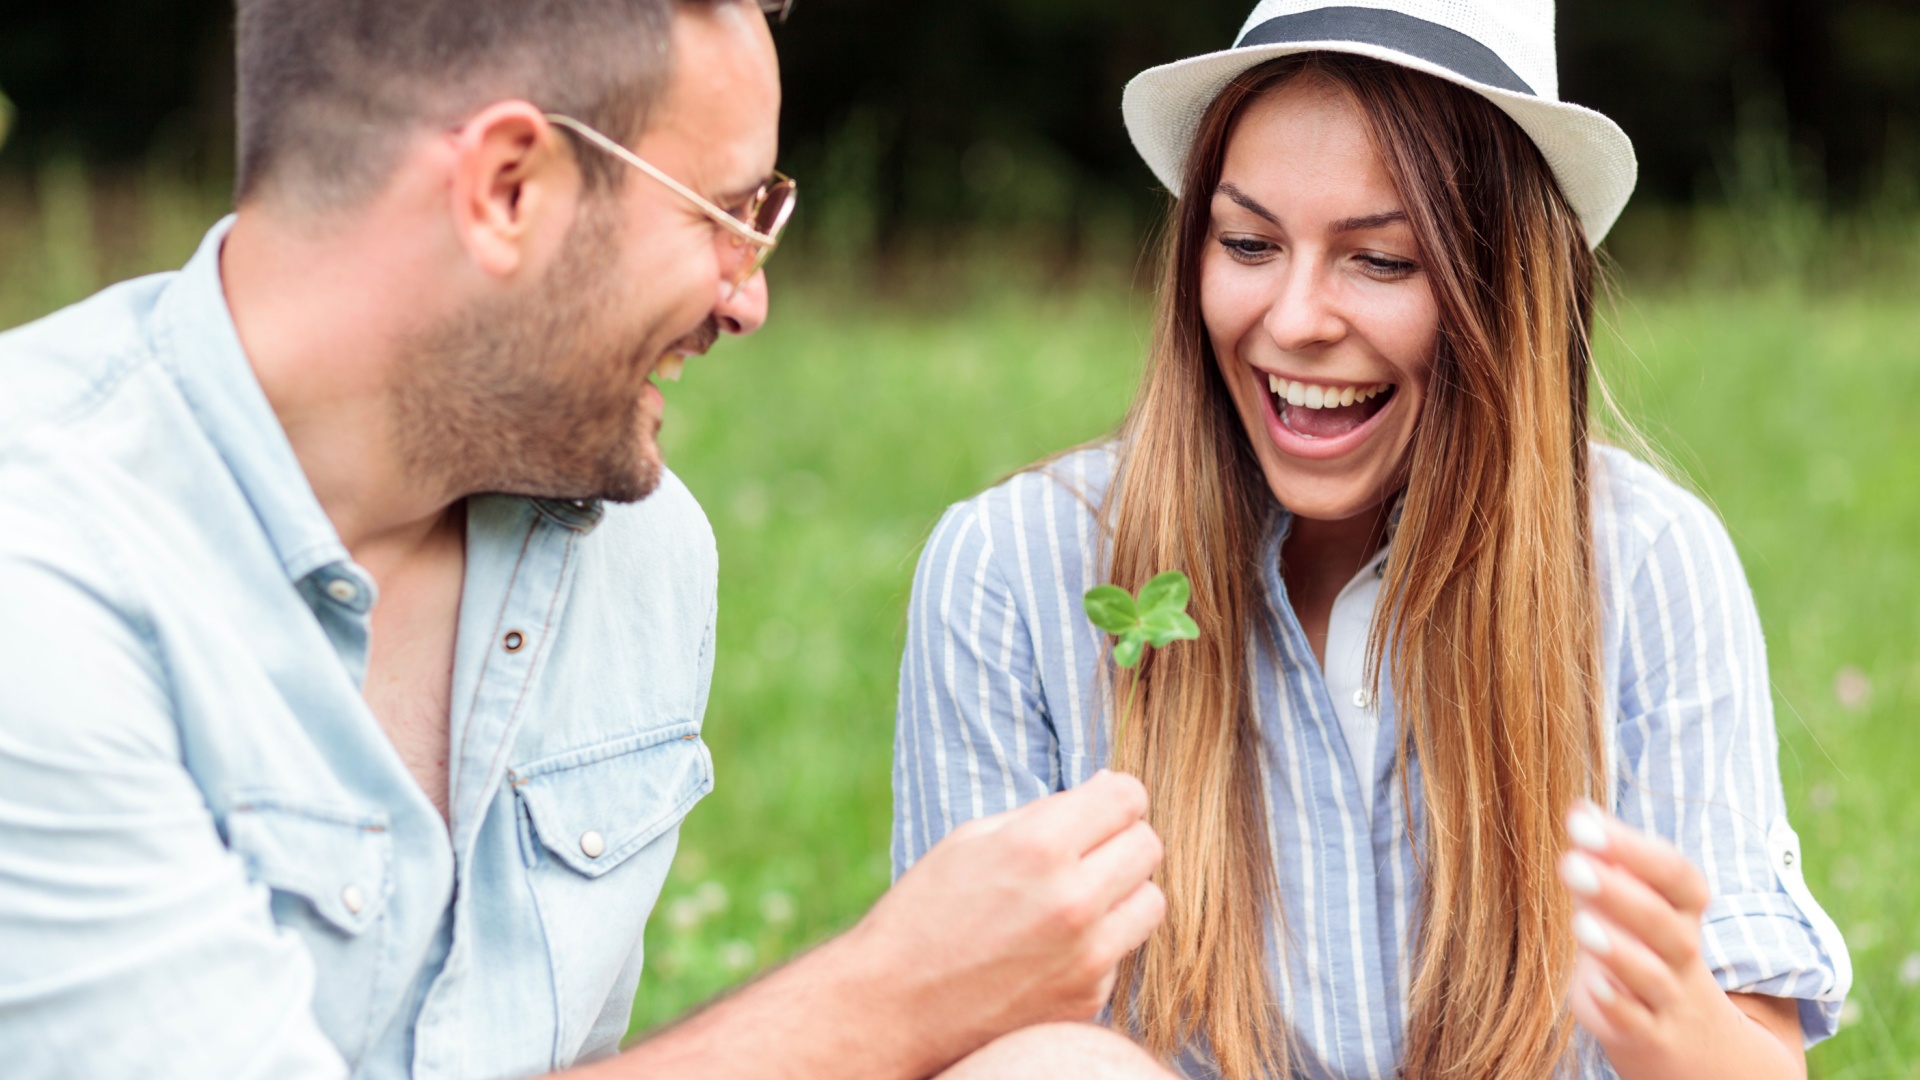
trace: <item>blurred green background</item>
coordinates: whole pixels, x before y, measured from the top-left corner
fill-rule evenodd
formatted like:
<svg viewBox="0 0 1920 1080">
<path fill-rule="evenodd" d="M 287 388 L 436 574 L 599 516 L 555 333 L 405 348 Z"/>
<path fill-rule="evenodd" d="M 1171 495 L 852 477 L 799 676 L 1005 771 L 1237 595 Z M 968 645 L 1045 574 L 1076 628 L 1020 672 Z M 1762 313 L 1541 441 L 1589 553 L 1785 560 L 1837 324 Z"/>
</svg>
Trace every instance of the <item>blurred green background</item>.
<svg viewBox="0 0 1920 1080">
<path fill-rule="evenodd" d="M 788 72 L 787 159 L 807 192 L 790 247 L 773 263 L 774 315 L 764 332 L 690 363 L 685 382 L 667 389 L 666 452 L 712 516 L 723 560 L 720 643 L 708 728 L 719 786 L 690 816 L 672 878 L 648 931 L 650 959 L 633 1016 L 637 1033 L 851 923 L 886 885 L 893 694 L 903 612 L 917 549 L 941 509 L 1040 455 L 1112 428 L 1140 366 L 1152 301 L 1143 243 L 1163 206 L 1118 125 L 1118 86 L 1138 67 L 1225 42 L 1244 14 L 1243 4 L 998 0 L 932 7 L 861 0 L 805 0 L 779 35 Z M 1560 5 L 1567 95 L 1613 112 L 1637 139 L 1647 171 L 1642 193 L 1605 248 L 1615 282 L 1602 319 L 1599 364 L 1635 421 L 1729 522 L 1769 630 L 1783 773 L 1812 884 L 1852 943 L 1857 977 L 1844 1032 L 1812 1055 L 1817 1078 L 1920 1077 L 1920 802 L 1908 790 L 1920 768 L 1920 506 L 1920 356 L 1919 14 L 1913 5 L 1842 0 L 1584 0 Z M 176 266 L 228 204 L 230 67 L 223 0 L 10 0 L 0 15 L 0 168 L 0 329 L 26 321 L 127 275 Z"/>
</svg>

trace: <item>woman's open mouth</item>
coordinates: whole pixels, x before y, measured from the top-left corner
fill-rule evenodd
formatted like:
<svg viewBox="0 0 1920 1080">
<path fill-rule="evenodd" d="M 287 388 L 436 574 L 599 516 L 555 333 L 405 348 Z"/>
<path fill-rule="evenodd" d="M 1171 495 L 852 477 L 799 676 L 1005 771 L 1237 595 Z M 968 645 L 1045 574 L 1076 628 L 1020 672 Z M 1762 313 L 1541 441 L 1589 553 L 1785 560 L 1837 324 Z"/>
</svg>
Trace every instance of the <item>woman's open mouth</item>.
<svg viewBox="0 0 1920 1080">
<path fill-rule="evenodd" d="M 1276 417 L 1289 432 L 1308 440 L 1336 439 L 1354 432 L 1383 410 L 1393 397 L 1395 388 L 1391 383 L 1333 385 L 1308 383 L 1290 380 L 1268 373 L 1268 390 Z"/>
</svg>

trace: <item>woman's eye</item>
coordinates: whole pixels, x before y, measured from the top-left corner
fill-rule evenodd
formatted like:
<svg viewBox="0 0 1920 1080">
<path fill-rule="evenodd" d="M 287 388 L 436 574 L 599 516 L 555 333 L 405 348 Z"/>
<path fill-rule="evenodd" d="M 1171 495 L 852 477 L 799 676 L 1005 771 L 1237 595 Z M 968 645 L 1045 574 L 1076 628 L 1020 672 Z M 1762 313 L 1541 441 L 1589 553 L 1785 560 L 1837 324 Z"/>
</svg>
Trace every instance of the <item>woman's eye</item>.
<svg viewBox="0 0 1920 1080">
<path fill-rule="evenodd" d="M 1219 243 L 1236 259 L 1247 262 L 1259 261 L 1272 253 L 1276 246 L 1270 242 L 1256 238 L 1238 237 L 1221 237 Z"/>
<path fill-rule="evenodd" d="M 1417 264 L 1411 261 L 1377 254 L 1362 254 L 1358 258 L 1364 270 L 1373 276 L 1390 280 L 1395 280 L 1407 277 L 1414 273 L 1418 268 Z"/>
</svg>

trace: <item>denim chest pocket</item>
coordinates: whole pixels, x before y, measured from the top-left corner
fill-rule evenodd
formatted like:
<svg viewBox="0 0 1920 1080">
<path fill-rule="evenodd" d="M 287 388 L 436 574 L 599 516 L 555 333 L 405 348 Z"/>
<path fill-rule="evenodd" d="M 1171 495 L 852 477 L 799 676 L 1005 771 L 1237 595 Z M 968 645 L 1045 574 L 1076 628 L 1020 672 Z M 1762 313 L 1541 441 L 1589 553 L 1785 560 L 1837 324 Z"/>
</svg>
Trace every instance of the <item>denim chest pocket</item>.
<svg viewBox="0 0 1920 1080">
<path fill-rule="evenodd" d="M 515 796 L 521 849 L 529 887 L 545 938 L 553 985 L 555 1043 L 551 1067 L 570 1067 L 609 1008 L 624 1018 L 638 984 L 645 922 L 657 901 L 673 857 L 681 820 L 713 786 L 712 761 L 695 722 L 683 722 L 595 744 L 511 768 L 507 780 Z"/>
<path fill-rule="evenodd" d="M 604 876 L 676 825 L 713 786 L 712 762 L 695 723 L 683 723 L 605 742 L 510 769 L 507 777 L 522 805 L 534 839 L 564 866 L 590 879 Z M 526 850 L 530 866 L 536 853 Z"/>
<path fill-rule="evenodd" d="M 243 862 L 251 879 L 269 886 L 274 923 L 299 935 L 314 965 L 317 988 L 312 1009 L 323 1030 L 349 1060 L 356 1060 L 371 1039 L 372 1002 L 383 995 L 393 971 L 385 958 L 390 920 L 383 919 L 393 888 L 393 838 L 386 815 L 339 804 L 290 799 L 277 795 L 243 794 L 235 798 L 224 820 L 229 847 Z"/>
<path fill-rule="evenodd" d="M 250 876 L 277 891 L 299 898 L 328 925 L 346 936 L 357 936 L 377 921 L 389 899 L 393 845 L 386 815 L 339 807 L 294 803 L 267 796 L 241 797 L 229 811 L 226 823 L 230 848 L 244 860 Z"/>
</svg>

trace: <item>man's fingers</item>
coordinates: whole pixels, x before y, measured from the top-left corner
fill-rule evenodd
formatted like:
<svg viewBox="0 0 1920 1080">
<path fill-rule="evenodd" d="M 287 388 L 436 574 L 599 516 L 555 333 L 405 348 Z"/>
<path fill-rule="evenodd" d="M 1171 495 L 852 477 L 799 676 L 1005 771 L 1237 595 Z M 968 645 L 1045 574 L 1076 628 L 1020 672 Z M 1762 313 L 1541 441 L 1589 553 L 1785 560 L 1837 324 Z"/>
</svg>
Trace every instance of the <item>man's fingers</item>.
<svg viewBox="0 0 1920 1080">
<path fill-rule="evenodd" d="M 1164 855 L 1164 848 L 1158 836 L 1146 821 L 1137 821 L 1087 854 L 1081 862 L 1081 873 L 1091 879 L 1098 911 L 1104 912 L 1135 891 L 1158 867 Z"/>
<path fill-rule="evenodd" d="M 1055 844 L 1077 856 L 1084 855 L 1143 818 L 1147 808 L 1147 794 L 1143 785 L 1131 775 L 1103 770 L 1079 786 L 1037 801 L 1020 811 L 1022 829 L 1044 843 Z"/>
<path fill-rule="evenodd" d="M 1117 964 L 1121 958 L 1143 944 L 1164 919 L 1166 911 L 1166 899 L 1158 886 L 1150 881 L 1142 883 L 1116 905 L 1097 927 L 1100 955 L 1111 958 L 1110 963 Z"/>
<path fill-rule="evenodd" d="M 1574 846 L 1596 858 L 1619 866 L 1644 882 L 1680 911 L 1697 916 L 1705 910 L 1710 894 L 1704 877 L 1676 847 L 1664 840 L 1632 828 L 1583 801 L 1575 806 L 1568 816 L 1567 829 Z"/>
<path fill-rule="evenodd" d="M 996 831 L 1017 820 L 1019 816 L 1027 807 L 1023 806 L 1015 809 L 967 821 L 954 828 L 944 840 L 963 841 L 968 838 L 982 836 Z"/>
</svg>

